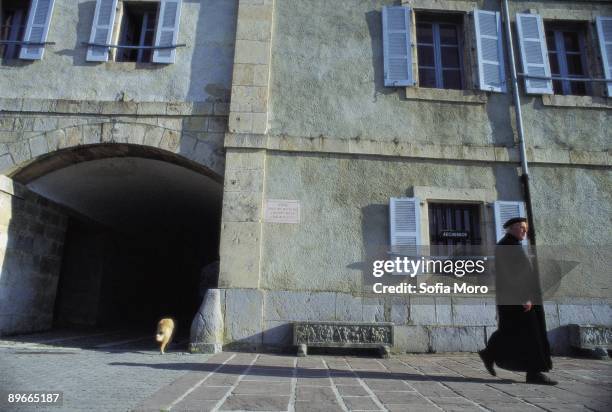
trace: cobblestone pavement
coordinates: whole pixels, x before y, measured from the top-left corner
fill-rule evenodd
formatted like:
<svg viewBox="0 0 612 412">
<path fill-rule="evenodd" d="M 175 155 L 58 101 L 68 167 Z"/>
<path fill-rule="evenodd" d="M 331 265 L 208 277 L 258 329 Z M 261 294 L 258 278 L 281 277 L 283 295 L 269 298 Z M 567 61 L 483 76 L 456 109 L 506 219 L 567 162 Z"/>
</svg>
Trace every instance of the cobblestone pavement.
<svg viewBox="0 0 612 412">
<path fill-rule="evenodd" d="M 163 356 L 157 354 L 150 337 L 116 333 L 68 337 L 59 333 L 28 337 L 27 342 L 0 340 L 0 390 L 61 390 L 64 394 L 63 406 L 49 410 L 161 411 L 361 411 L 376 410 L 399 411 L 456 411 L 460 410 L 523 411 L 568 411 L 581 410 L 612 411 L 612 361 L 554 358 L 555 370 L 549 374 L 560 382 L 556 387 L 524 384 L 524 374 L 498 370 L 498 377 L 489 376 L 475 354 L 422 355 L 406 355 L 389 359 L 312 355 L 305 358 L 290 356 L 225 352 L 214 356 L 192 355 L 176 350 Z"/>
<path fill-rule="evenodd" d="M 86 333 L 55 331 L 53 332 L 0 339 L 0 391 L 21 392 L 44 391 L 63 391 L 63 402 L 62 407 L 36 408 L 32 405 L 26 405 L 19 408 L 0 401 L 0 411 L 12 410 L 87 411 L 91 410 L 108 411 L 131 411 L 141 401 L 186 373 L 193 365 L 205 362 L 209 355 L 192 355 L 176 349 L 177 345 L 163 356 L 158 353 L 153 334 L 135 334 L 131 332 L 104 332 Z"/>
</svg>

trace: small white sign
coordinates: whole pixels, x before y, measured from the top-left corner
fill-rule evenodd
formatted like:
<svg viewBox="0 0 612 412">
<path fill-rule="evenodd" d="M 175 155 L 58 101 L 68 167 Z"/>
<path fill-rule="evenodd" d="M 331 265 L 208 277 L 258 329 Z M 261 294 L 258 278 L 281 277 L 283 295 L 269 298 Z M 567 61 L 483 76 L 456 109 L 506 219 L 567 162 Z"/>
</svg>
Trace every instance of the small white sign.
<svg viewBox="0 0 612 412">
<path fill-rule="evenodd" d="M 279 223 L 296 224 L 300 223 L 300 202 L 297 200 L 289 200 L 269 199 L 266 201 L 265 216 L 265 221 L 272 223 Z"/>
</svg>

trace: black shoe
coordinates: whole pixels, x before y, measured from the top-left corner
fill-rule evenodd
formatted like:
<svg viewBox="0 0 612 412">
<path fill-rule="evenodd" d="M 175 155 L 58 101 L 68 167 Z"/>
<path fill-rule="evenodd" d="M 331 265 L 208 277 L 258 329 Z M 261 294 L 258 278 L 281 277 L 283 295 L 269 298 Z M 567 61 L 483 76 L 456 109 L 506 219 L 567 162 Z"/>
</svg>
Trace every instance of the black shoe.
<svg viewBox="0 0 612 412">
<path fill-rule="evenodd" d="M 557 385 L 558 382 L 552 379 L 540 372 L 535 372 L 537 373 L 527 373 L 526 380 L 527 383 L 535 384 L 548 385 Z"/>
<path fill-rule="evenodd" d="M 492 376 L 496 376 L 496 372 L 494 368 L 494 362 L 486 356 L 486 354 L 485 350 L 482 350 L 478 352 L 478 353 L 480 357 L 483 362 L 485 367 L 487 370 Z"/>
</svg>

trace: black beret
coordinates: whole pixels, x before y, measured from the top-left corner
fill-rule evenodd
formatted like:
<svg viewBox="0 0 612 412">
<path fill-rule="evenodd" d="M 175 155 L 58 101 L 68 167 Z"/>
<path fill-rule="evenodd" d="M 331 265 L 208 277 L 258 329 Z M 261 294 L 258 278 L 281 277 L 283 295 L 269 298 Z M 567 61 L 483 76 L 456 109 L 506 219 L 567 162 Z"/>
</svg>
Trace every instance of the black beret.
<svg viewBox="0 0 612 412">
<path fill-rule="evenodd" d="M 515 217 L 508 220 L 503 224 L 503 228 L 507 228 L 512 225 L 516 223 L 523 222 L 527 222 L 527 218 L 523 217 Z"/>
</svg>

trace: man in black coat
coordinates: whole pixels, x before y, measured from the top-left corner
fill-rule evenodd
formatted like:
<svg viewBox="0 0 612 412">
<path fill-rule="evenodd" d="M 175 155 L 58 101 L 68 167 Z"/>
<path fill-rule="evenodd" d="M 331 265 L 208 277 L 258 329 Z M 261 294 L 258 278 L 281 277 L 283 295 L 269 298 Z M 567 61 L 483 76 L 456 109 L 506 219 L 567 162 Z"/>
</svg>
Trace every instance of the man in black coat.
<svg viewBox="0 0 612 412">
<path fill-rule="evenodd" d="M 538 275 L 520 242 L 527 237 L 528 226 L 526 218 L 512 218 L 505 223 L 506 234 L 498 243 L 495 251 L 496 295 L 498 318 L 498 330 L 492 334 L 485 349 L 479 352 L 480 356 L 489 372 L 495 376 L 494 363 L 504 369 L 527 372 L 526 383 L 532 383 L 554 385 L 558 383 L 542 373 L 548 371 L 552 368 L 549 343 L 547 337 L 545 318 L 542 302 L 542 295 Z"/>
</svg>

